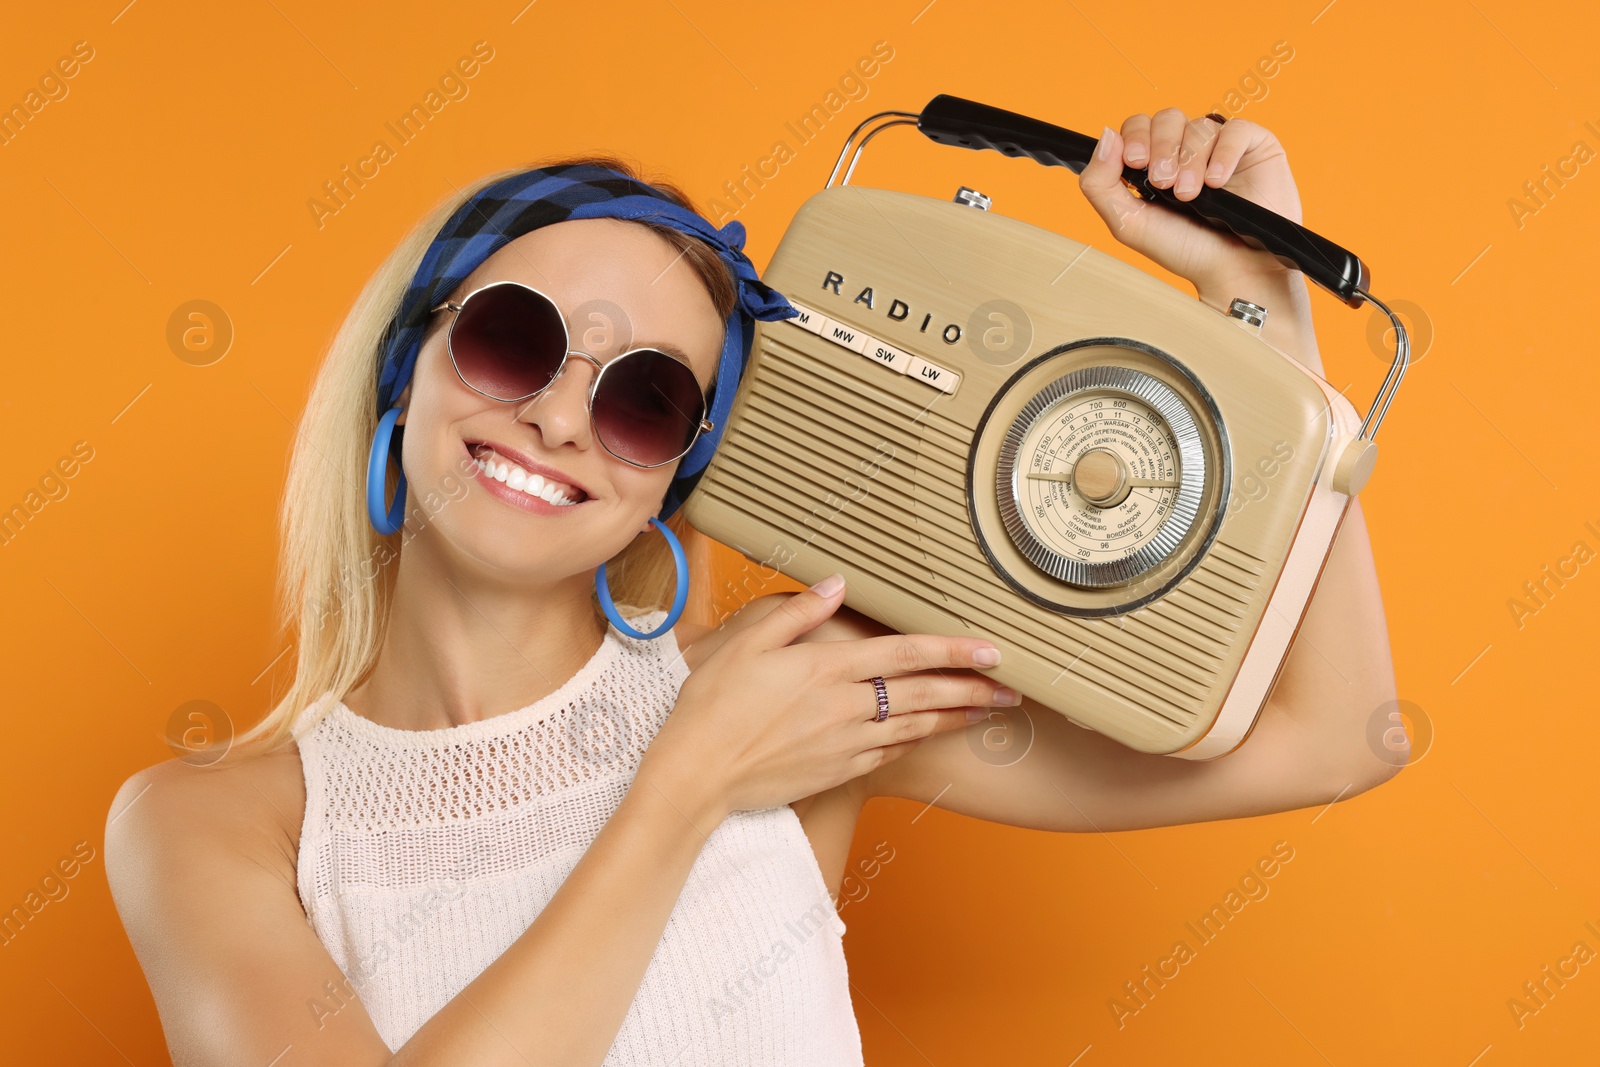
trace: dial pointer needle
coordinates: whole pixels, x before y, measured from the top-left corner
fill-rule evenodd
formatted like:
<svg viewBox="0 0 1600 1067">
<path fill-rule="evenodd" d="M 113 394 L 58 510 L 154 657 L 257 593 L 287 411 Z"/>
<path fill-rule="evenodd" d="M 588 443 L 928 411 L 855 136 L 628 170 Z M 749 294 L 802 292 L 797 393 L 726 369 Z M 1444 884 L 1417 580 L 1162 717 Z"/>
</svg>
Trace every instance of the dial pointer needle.
<svg viewBox="0 0 1600 1067">
<path fill-rule="evenodd" d="M 1145 479 L 1130 479 L 1125 484 L 1130 487 L 1165 488 L 1180 488 L 1180 483 L 1172 481 L 1160 481 Z M 1067 482 L 1071 482 L 1071 472 L 1028 472 L 1025 477 L 1037 479 Z"/>
</svg>

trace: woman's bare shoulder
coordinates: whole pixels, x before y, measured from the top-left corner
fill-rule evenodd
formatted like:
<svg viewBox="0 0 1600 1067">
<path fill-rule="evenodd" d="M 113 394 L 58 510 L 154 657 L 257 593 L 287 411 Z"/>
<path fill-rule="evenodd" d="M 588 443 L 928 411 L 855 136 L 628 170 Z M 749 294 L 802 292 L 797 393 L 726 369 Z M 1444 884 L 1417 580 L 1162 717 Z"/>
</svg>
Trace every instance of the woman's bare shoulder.
<svg viewBox="0 0 1600 1067">
<path fill-rule="evenodd" d="M 245 854 L 273 870 L 293 887 L 305 801 L 304 783 L 297 746 L 291 741 L 269 752 L 247 756 L 232 752 L 207 765 L 191 757 L 172 758 L 135 772 L 122 784 L 107 813 L 106 836 L 109 854 L 113 838 L 128 849 L 162 851 L 192 847 L 198 855 Z"/>
<path fill-rule="evenodd" d="M 105 839 L 105 869 L 120 919 L 148 981 L 174 1063 L 264 1063 L 283 1059 L 288 1045 L 301 1063 L 388 1063 L 391 1056 L 359 999 L 326 1016 L 306 1011 L 306 992 L 332 988 L 345 977 L 308 919 L 295 885 L 299 827 L 304 807 L 298 748 L 294 744 L 248 759 L 233 751 L 210 767 L 175 758 L 138 771 L 126 780 L 109 811 Z"/>
</svg>

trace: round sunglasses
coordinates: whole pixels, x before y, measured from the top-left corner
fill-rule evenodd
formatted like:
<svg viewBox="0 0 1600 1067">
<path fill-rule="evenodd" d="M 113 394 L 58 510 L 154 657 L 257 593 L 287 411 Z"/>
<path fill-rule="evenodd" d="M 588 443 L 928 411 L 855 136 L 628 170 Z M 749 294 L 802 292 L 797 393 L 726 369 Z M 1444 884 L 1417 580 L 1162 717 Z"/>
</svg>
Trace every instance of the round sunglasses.
<svg viewBox="0 0 1600 1067">
<path fill-rule="evenodd" d="M 588 353 L 572 350 L 565 317 L 551 297 L 521 282 L 501 281 L 487 284 L 467 295 L 459 304 L 446 300 L 430 312 L 454 311 L 446 343 L 456 374 L 465 385 L 484 396 L 507 403 L 527 401 L 541 394 L 564 370 L 569 356 L 577 355 L 597 365 L 588 395 L 587 406 L 593 435 L 610 454 L 636 467 L 653 468 L 681 459 L 701 433 L 715 428 L 706 415 L 707 401 L 692 370 L 683 360 L 653 347 L 631 349 L 603 363 Z"/>
</svg>

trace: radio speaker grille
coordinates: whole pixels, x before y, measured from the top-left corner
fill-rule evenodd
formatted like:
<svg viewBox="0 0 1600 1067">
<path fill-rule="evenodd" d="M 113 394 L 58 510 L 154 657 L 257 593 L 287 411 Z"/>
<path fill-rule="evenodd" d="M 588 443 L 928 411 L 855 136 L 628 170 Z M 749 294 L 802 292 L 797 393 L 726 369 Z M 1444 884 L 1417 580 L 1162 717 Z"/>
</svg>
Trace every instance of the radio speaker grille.
<svg viewBox="0 0 1600 1067">
<path fill-rule="evenodd" d="M 937 394 L 917 383 L 894 379 L 867 359 L 826 362 L 782 339 L 788 329 L 760 330 L 742 418 L 731 428 L 712 462 L 718 476 L 705 478 L 698 490 L 709 502 L 742 513 L 856 570 L 872 573 L 926 607 L 1051 661 L 1064 650 L 1073 657 L 1063 674 L 1143 713 L 1155 732 L 1179 734 L 1193 726 L 1223 672 L 1224 658 L 1258 601 L 1267 595 L 1265 562 L 1218 539 L 1184 584 L 1158 601 L 1120 616 L 1092 618 L 1063 615 L 1010 594 L 976 545 L 964 503 L 965 466 L 974 430 L 926 407 Z M 851 389 L 840 389 L 840 375 L 851 376 Z M 1007 604 L 1004 617 L 994 614 L 996 604 Z M 947 492 L 929 491 L 943 481 Z"/>
</svg>

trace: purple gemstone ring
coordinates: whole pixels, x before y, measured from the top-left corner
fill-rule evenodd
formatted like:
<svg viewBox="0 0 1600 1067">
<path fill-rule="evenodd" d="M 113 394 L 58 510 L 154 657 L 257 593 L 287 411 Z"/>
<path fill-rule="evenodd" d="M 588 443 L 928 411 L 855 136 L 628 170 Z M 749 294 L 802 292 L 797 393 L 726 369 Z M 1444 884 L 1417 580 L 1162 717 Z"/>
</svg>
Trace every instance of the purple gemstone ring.
<svg viewBox="0 0 1600 1067">
<path fill-rule="evenodd" d="M 889 713 L 889 706 L 885 680 L 880 676 L 875 676 L 870 679 L 875 689 L 877 705 L 877 711 L 874 721 L 881 722 L 887 718 Z"/>
</svg>

